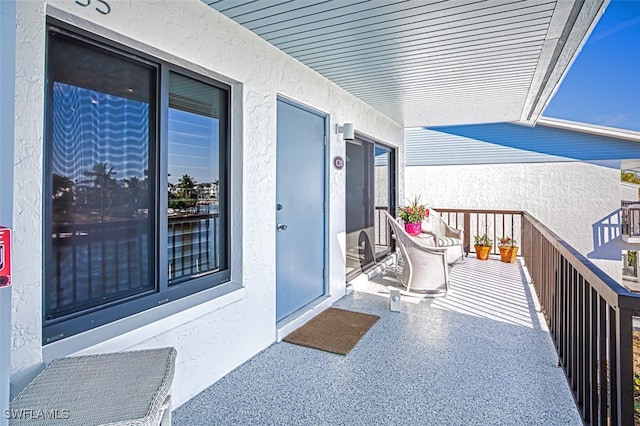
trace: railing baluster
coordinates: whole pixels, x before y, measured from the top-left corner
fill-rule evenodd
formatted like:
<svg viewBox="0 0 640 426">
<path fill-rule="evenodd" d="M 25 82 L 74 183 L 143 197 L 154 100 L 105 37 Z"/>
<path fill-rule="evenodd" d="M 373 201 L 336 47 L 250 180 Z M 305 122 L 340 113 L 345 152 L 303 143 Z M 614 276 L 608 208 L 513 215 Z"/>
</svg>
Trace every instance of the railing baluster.
<svg viewBox="0 0 640 426">
<path fill-rule="evenodd" d="M 634 353 L 633 340 L 633 320 L 634 310 L 618 307 L 615 313 L 616 323 L 616 328 L 612 333 L 617 335 L 616 347 L 617 361 L 617 393 L 616 397 L 617 401 L 617 411 L 620 419 L 619 424 L 632 426 L 634 423 L 633 419 L 634 411 L 634 376 L 633 357 Z"/>
<path fill-rule="evenodd" d="M 617 396 L 618 384 L 617 378 L 618 366 L 617 362 L 618 358 L 618 350 L 616 330 L 617 330 L 617 323 L 616 312 L 613 307 L 609 307 L 607 311 L 608 327 L 608 355 L 609 367 L 607 371 L 608 381 L 608 390 L 607 394 L 608 398 L 609 414 L 609 424 L 616 425 L 618 424 L 618 400 Z"/>
<path fill-rule="evenodd" d="M 561 364 L 566 370 L 566 363 L 565 354 L 566 356 L 565 345 L 565 312 L 564 308 L 565 304 L 565 289 L 564 285 L 565 281 L 565 265 L 564 258 L 561 258 L 559 262 L 559 267 L 560 267 L 557 286 L 558 298 L 558 302 L 556 306 L 556 310 L 558 319 L 558 325 L 557 329 L 559 350 L 561 360 Z"/>
<path fill-rule="evenodd" d="M 464 245 L 464 249 L 467 254 L 471 252 L 471 236 L 470 232 L 471 226 L 471 218 L 470 213 L 464 213 L 464 219 L 463 217 L 464 226 L 463 224 L 464 233 L 466 240 Z"/>
<path fill-rule="evenodd" d="M 197 260 L 195 254 L 194 245 L 195 243 L 194 222 L 191 222 L 188 224 L 189 228 L 189 235 L 188 239 L 189 249 L 189 261 L 190 273 L 193 274 L 198 273 L 197 268 Z"/>
<path fill-rule="evenodd" d="M 571 306 L 570 281 L 571 275 L 570 266 L 566 258 L 563 260 L 564 266 L 563 286 L 564 296 L 563 312 L 564 318 L 564 358 L 566 375 L 568 380 L 569 387 L 571 387 L 571 358 L 570 354 L 571 324 Z"/>
<path fill-rule="evenodd" d="M 119 290 L 120 284 L 121 283 L 120 278 L 120 265 L 125 264 L 126 260 L 124 259 L 120 262 L 119 255 L 119 241 L 115 238 L 113 242 L 114 246 L 114 256 L 117 260 L 115 264 L 114 270 L 115 280 L 116 289 Z"/>
<path fill-rule="evenodd" d="M 61 258 L 62 256 L 60 248 L 56 252 L 56 269 L 55 273 L 56 293 L 55 295 L 56 299 L 56 306 L 58 309 L 63 302 L 63 297 L 62 278 L 61 280 L 62 275 L 62 271 L 61 269 L 62 265 Z"/>
<path fill-rule="evenodd" d="M 94 295 L 93 290 L 93 253 L 91 240 L 90 239 L 86 242 L 87 250 L 87 283 L 89 295 L 89 299 L 93 299 Z"/>
<path fill-rule="evenodd" d="M 126 258 L 130 260 L 127 263 L 127 275 L 128 289 L 132 289 L 135 283 L 134 283 L 132 275 L 132 265 L 131 258 L 136 259 L 136 255 L 132 256 L 133 250 L 134 252 L 132 245 L 133 245 L 132 241 L 128 240 L 126 244 Z"/>
<path fill-rule="evenodd" d="M 71 237 L 71 245 L 72 267 L 72 291 L 73 295 L 72 295 L 74 305 L 78 299 L 78 283 L 77 274 L 78 276 L 77 267 L 77 242 L 75 233 Z"/>
<path fill-rule="evenodd" d="M 581 411 L 582 416 L 584 416 L 584 393 L 586 370 L 585 368 L 586 362 L 585 356 L 586 352 L 585 338 L 586 334 L 585 323 L 585 306 L 587 302 L 585 298 L 584 283 L 584 279 L 579 275 L 578 275 L 576 300 L 578 309 L 576 313 L 577 321 L 576 327 L 577 331 L 576 342 L 576 390 L 575 388 L 576 401 Z"/>
<path fill-rule="evenodd" d="M 590 337 L 591 343 L 590 361 L 591 369 L 591 378 L 590 385 L 591 389 L 590 400 L 591 412 L 589 418 L 591 425 L 599 424 L 599 395 L 598 391 L 599 387 L 598 380 L 598 310 L 599 306 L 598 301 L 599 296 L 596 290 L 590 286 L 591 312 Z"/>
<path fill-rule="evenodd" d="M 493 216 L 492 229 L 493 227 L 493 242 L 492 253 L 497 253 L 496 249 L 497 245 L 497 220 L 496 213 L 494 213 Z"/>
<path fill-rule="evenodd" d="M 100 279 L 102 286 L 102 293 L 104 296 L 107 292 L 107 262 L 106 247 L 105 234 L 101 232 L 100 241 L 101 253 L 100 251 L 101 262 L 101 266 Z"/>
<path fill-rule="evenodd" d="M 543 239 L 539 232 L 536 235 L 536 243 L 540 246 L 540 250 L 544 251 L 545 249 L 548 253 L 548 280 L 546 284 L 547 292 L 548 293 L 547 298 L 546 311 L 547 319 L 550 324 L 550 329 L 553 337 L 555 330 L 555 322 L 556 318 L 553 314 L 555 299 L 555 285 L 556 275 L 558 272 L 558 254 L 548 241 Z M 541 255 L 539 259 L 543 259 Z M 542 263 L 542 260 L 537 261 Z"/>
<path fill-rule="evenodd" d="M 563 263 L 562 258 L 557 259 L 557 271 L 555 279 L 556 279 L 554 289 L 555 296 L 554 305 L 554 310 L 555 326 L 554 328 L 556 345 L 558 352 L 560 364 L 564 366 L 564 347 L 562 343 L 563 317 L 562 309 L 563 301 L 562 297 L 563 295 L 562 289 Z"/>
<path fill-rule="evenodd" d="M 214 245 L 213 243 L 214 259 L 213 257 L 214 261 L 215 268 L 216 268 L 220 267 L 220 263 L 218 257 L 218 224 L 219 220 L 218 216 L 214 216 L 213 221 L 214 222 L 213 227 L 213 237 Z"/>
<path fill-rule="evenodd" d="M 599 385 L 599 423 L 603 425 L 608 425 L 608 405 L 607 390 L 608 386 L 607 377 L 608 377 L 607 370 L 609 368 L 607 360 L 606 331 L 607 333 L 607 303 L 602 297 L 598 297 L 599 302 L 598 315 L 598 361 L 599 377 L 598 381 Z"/>
<path fill-rule="evenodd" d="M 578 310 L 577 305 L 578 301 L 577 288 L 577 273 L 574 268 L 570 266 L 570 287 L 569 291 L 570 309 L 569 316 L 570 320 L 569 325 L 570 332 L 569 337 L 569 354 L 571 382 L 571 387 L 574 392 L 577 388 L 577 359 L 578 355 L 577 342 L 577 312 Z"/>
</svg>

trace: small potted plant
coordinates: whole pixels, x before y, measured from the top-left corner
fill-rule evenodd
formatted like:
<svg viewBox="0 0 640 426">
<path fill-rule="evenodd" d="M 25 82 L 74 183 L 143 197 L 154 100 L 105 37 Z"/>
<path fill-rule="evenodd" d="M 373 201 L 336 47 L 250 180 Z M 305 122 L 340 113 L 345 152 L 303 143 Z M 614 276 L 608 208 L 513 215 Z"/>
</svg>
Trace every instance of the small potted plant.
<svg viewBox="0 0 640 426">
<path fill-rule="evenodd" d="M 491 251 L 493 247 L 493 240 L 489 238 L 486 233 L 481 235 L 476 235 L 474 238 L 475 243 L 474 244 L 477 259 L 482 260 L 487 260 Z"/>
<path fill-rule="evenodd" d="M 515 263 L 516 258 L 518 250 L 518 246 L 516 246 L 517 241 L 511 237 L 503 237 L 500 239 L 499 252 L 500 250 L 501 261 L 507 263 Z"/>
<path fill-rule="evenodd" d="M 399 216 L 404 223 L 405 229 L 410 236 L 418 236 L 422 231 L 422 221 L 429 216 L 429 210 L 426 206 L 419 203 L 419 197 L 415 197 L 413 201 L 407 206 L 401 207 L 399 210 Z"/>
</svg>

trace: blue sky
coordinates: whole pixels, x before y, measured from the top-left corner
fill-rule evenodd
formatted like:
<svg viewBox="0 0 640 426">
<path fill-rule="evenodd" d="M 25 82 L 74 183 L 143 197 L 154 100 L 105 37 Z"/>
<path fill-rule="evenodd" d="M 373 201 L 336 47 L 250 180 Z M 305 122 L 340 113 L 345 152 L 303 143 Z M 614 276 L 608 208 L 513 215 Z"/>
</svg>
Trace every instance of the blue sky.
<svg viewBox="0 0 640 426">
<path fill-rule="evenodd" d="M 618 128 L 640 131 L 640 0 L 612 0 L 573 64 L 552 100 L 543 113 L 544 117 L 552 117 Z"/>
</svg>

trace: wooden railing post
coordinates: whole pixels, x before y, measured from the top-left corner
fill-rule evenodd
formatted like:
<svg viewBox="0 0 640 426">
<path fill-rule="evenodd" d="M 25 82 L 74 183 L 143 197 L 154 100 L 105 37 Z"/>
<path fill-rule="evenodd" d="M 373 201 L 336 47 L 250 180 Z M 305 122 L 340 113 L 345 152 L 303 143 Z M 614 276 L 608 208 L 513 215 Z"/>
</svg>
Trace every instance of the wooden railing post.
<svg viewBox="0 0 640 426">
<path fill-rule="evenodd" d="M 634 350 L 633 345 L 633 316 L 634 312 L 632 310 L 618 307 L 616 310 L 616 329 L 614 333 L 618 339 L 615 341 L 616 363 L 616 389 L 612 390 L 616 392 L 618 421 L 617 424 L 621 426 L 634 424 L 634 405 L 633 354 Z"/>
<path fill-rule="evenodd" d="M 466 241 L 464 241 L 464 250 L 467 255 L 471 252 L 470 248 L 471 244 L 471 239 L 472 237 L 470 231 L 471 231 L 470 218 L 470 214 L 468 213 L 463 213 L 463 228 Z"/>
</svg>

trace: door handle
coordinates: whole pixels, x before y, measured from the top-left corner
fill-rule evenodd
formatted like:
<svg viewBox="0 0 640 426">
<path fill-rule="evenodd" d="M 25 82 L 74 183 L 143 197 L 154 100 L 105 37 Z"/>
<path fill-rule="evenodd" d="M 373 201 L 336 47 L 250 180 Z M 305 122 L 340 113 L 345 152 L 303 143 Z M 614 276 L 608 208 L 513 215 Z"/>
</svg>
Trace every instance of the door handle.
<svg viewBox="0 0 640 426">
<path fill-rule="evenodd" d="M 279 223 L 278 225 L 277 223 L 277 231 L 283 231 L 287 229 L 287 225 Z"/>
</svg>

